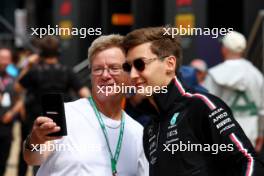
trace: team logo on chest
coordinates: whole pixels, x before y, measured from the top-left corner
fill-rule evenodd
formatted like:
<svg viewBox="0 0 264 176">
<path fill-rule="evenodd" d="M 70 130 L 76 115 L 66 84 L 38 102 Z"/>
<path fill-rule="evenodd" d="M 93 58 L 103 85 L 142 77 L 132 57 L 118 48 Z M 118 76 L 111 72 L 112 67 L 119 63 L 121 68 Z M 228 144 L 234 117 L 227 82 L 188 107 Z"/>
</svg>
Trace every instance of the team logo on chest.
<svg viewBox="0 0 264 176">
<path fill-rule="evenodd" d="M 178 112 L 174 113 L 174 114 L 170 120 L 169 123 L 168 129 L 171 129 L 177 126 L 178 117 L 180 113 Z"/>
<path fill-rule="evenodd" d="M 172 126 L 176 124 L 178 115 L 179 115 L 179 112 L 178 112 L 174 114 L 170 121 L 170 125 Z"/>
<path fill-rule="evenodd" d="M 166 143 L 169 143 L 174 142 L 178 140 L 179 140 L 177 136 L 178 134 L 177 126 L 178 118 L 178 117 L 180 113 L 178 112 L 174 113 L 174 114 L 170 120 L 169 123 L 167 134 L 167 138 Z"/>
</svg>

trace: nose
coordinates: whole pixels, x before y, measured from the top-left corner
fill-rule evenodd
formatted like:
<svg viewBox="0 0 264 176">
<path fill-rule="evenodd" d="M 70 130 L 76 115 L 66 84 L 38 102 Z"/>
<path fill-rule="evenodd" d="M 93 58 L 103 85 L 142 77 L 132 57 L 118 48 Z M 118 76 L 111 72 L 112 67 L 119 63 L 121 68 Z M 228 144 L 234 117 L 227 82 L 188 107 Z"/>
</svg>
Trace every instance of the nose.
<svg viewBox="0 0 264 176">
<path fill-rule="evenodd" d="M 134 79 L 139 77 L 138 71 L 132 66 L 130 74 L 131 79 Z"/>
<path fill-rule="evenodd" d="M 111 74 L 110 76 L 109 71 L 108 69 L 104 69 L 101 77 L 104 79 L 107 79 L 111 78 Z"/>
</svg>

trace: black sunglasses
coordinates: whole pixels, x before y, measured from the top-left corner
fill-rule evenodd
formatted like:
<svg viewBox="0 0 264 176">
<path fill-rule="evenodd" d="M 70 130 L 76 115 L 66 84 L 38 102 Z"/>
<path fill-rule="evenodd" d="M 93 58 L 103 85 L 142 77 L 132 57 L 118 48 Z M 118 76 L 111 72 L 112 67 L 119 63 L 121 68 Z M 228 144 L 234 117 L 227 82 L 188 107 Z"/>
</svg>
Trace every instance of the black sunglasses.
<svg viewBox="0 0 264 176">
<path fill-rule="evenodd" d="M 132 66 L 134 66 L 136 70 L 141 72 L 144 71 L 145 67 L 145 65 L 157 59 L 162 59 L 166 57 L 169 57 L 167 56 L 163 56 L 165 57 L 157 58 L 153 58 L 149 59 L 145 58 L 138 58 L 134 60 L 133 60 L 132 64 L 128 63 L 129 62 L 125 62 L 122 66 L 123 70 L 126 72 L 131 72 Z"/>
</svg>

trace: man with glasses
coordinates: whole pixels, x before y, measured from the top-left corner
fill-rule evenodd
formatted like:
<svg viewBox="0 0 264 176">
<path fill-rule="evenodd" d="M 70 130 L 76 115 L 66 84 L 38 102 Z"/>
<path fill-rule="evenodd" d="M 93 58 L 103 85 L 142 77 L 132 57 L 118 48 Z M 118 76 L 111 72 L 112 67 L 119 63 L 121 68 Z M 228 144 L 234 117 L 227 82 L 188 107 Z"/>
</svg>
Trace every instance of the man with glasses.
<svg viewBox="0 0 264 176">
<path fill-rule="evenodd" d="M 121 103 L 124 96 L 122 93 L 109 92 L 105 93 L 108 88 L 117 85 L 121 85 L 128 78 L 126 73 L 123 72 L 122 65 L 125 61 L 125 53 L 122 45 L 123 37 L 119 35 L 100 36 L 93 42 L 88 51 L 89 64 L 91 69 L 92 92 L 92 96 L 87 99 L 81 99 L 74 102 L 65 104 L 65 110 L 68 132 L 68 136 L 64 137 L 48 137 L 47 134 L 61 130 L 52 120 L 47 117 L 38 117 L 35 122 L 30 136 L 25 143 L 25 148 L 24 157 L 27 162 L 32 165 L 42 164 L 37 174 L 38 176 L 57 175 L 85 175 L 108 176 L 112 175 L 125 176 L 148 176 L 148 164 L 144 154 L 142 141 L 143 131 L 143 127 L 126 114 L 121 107 Z M 51 144 L 58 146 L 66 146 L 65 150 L 42 151 L 42 155 L 31 147 L 37 144 L 42 144 L 42 148 Z"/>
<path fill-rule="evenodd" d="M 148 96 L 149 103 L 155 108 L 155 112 L 148 112 L 148 108 L 143 110 L 147 113 L 151 113 L 154 117 L 149 125 L 144 130 L 144 150 L 150 164 L 150 176 L 157 176 L 163 175 L 170 176 L 214 176 L 263 175 L 263 167 L 260 162 L 256 159 L 256 154 L 250 142 L 239 125 L 234 119 L 231 110 L 225 103 L 215 96 L 206 93 L 202 94 L 194 92 L 182 84 L 180 76 L 178 72 L 181 62 L 181 47 L 178 38 L 173 38 L 165 33 L 168 29 L 160 27 L 154 28 L 144 28 L 133 31 L 126 36 L 124 40 L 124 46 L 126 50 L 127 57 L 126 61 L 123 65 L 123 69 L 129 73 L 133 84 L 137 87 L 141 86 L 145 87 L 154 86 L 162 87 L 167 85 L 167 92 L 163 93 L 158 93 L 153 92 L 152 96 Z"/>
</svg>

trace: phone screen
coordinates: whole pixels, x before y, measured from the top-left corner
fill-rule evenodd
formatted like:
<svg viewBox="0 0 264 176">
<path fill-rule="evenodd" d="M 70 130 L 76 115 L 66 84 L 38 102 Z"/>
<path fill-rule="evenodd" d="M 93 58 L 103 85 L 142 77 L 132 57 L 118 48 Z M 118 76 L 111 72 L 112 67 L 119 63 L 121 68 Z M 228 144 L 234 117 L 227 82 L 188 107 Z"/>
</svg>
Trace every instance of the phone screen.
<svg viewBox="0 0 264 176">
<path fill-rule="evenodd" d="M 49 134 L 48 136 L 65 136 L 67 135 L 67 131 L 65 115 L 64 107 L 63 98 L 62 94 L 56 93 L 51 93 L 47 94 L 44 94 L 41 99 L 42 109 L 42 115 L 51 118 L 59 127 L 60 125 L 61 130 L 57 132 Z"/>
</svg>

